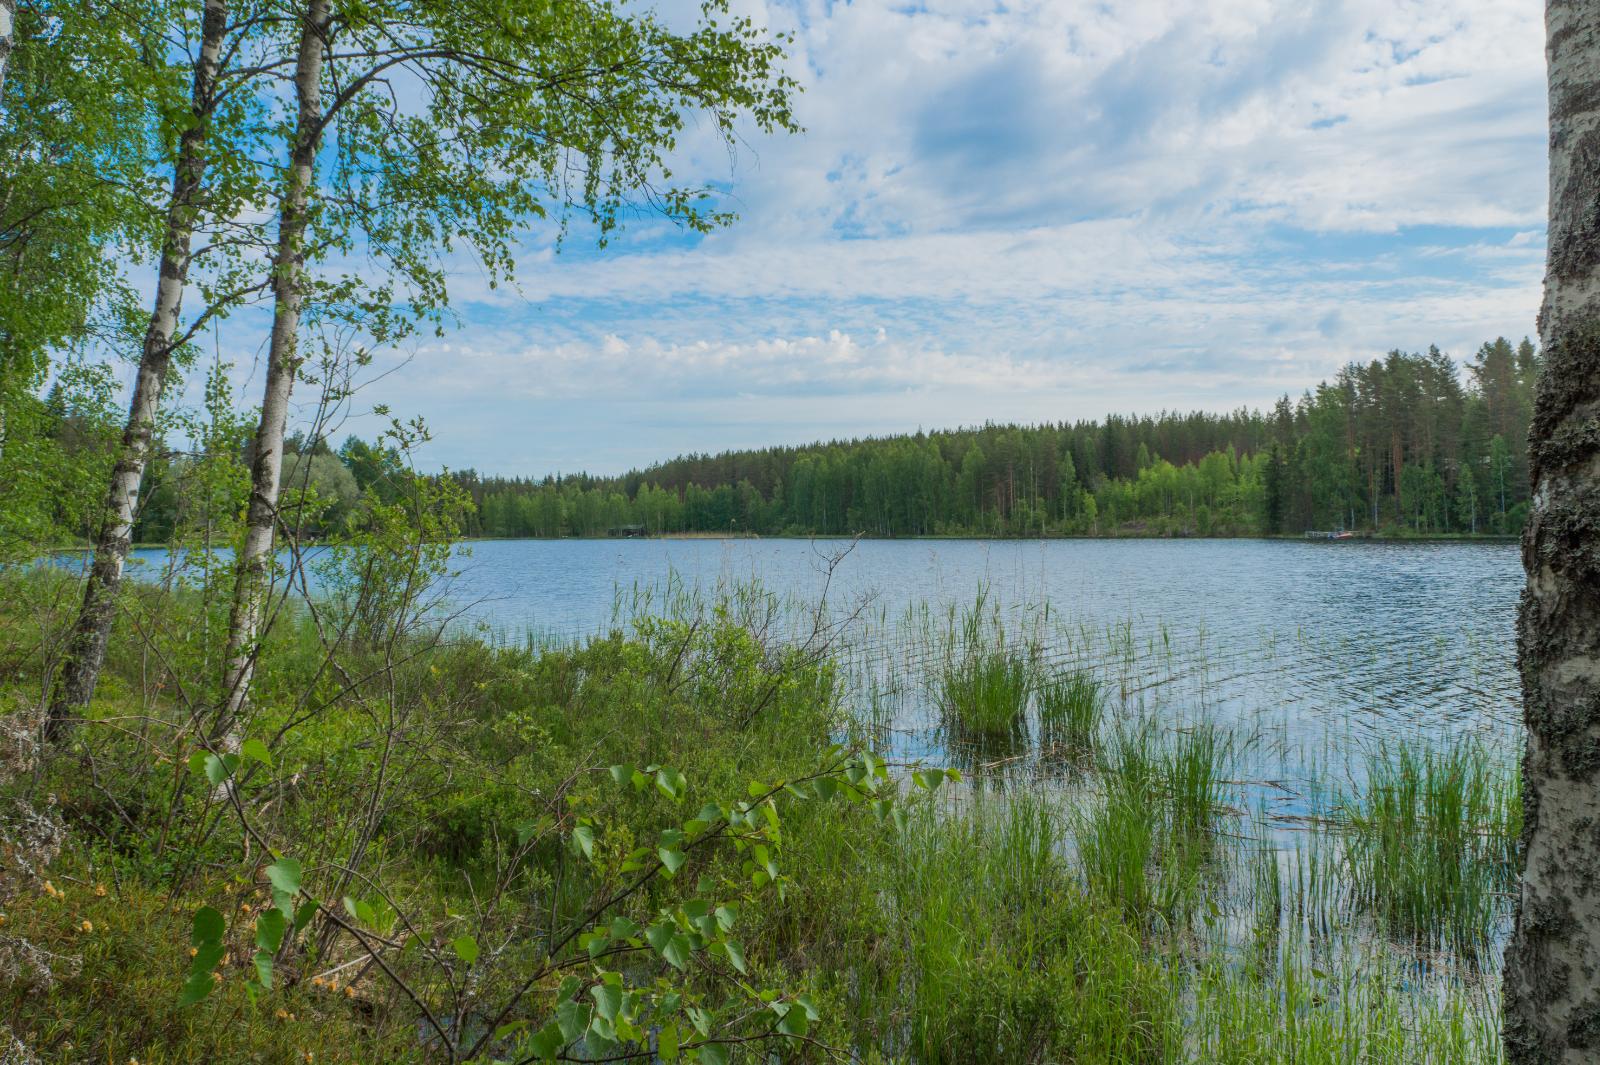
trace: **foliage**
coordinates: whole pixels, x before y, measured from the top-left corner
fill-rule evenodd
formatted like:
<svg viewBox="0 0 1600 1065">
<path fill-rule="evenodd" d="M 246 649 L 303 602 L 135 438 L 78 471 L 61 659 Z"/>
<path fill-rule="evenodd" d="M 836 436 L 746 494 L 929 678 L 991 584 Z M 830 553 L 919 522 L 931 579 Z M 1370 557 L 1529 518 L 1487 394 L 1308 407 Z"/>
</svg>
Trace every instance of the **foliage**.
<svg viewBox="0 0 1600 1065">
<path fill-rule="evenodd" d="M 1343 528 L 1401 534 L 1515 532 L 1527 501 L 1527 465 L 1513 445 L 1524 438 L 1539 361 L 1530 343 L 1514 347 L 1502 339 L 1484 345 L 1468 365 L 1470 387 L 1464 388 L 1453 363 L 1435 349 L 1422 356 L 1396 352 L 1365 365 L 1353 364 L 1294 404 L 1285 397 L 1271 413 L 1112 415 L 1097 423 L 999 426 L 686 457 L 614 478 L 571 476 L 521 481 L 456 474 L 478 504 L 481 517 L 469 531 L 489 536 L 595 536 L 632 526 L 651 534 L 678 532 L 900 536 L 955 535 L 1245 535 Z"/>
</svg>

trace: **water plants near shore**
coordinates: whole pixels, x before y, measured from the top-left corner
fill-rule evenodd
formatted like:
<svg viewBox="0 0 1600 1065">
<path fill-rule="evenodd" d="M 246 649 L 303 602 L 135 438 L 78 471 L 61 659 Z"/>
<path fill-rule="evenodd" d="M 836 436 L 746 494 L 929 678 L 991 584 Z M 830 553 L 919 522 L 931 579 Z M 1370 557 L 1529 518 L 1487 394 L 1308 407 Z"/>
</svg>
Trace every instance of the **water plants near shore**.
<svg viewBox="0 0 1600 1065">
<path fill-rule="evenodd" d="M 1265 718 L 1243 720 L 1208 702 L 1208 677 L 1240 666 L 1167 630 L 1087 626 L 1048 610 L 1001 616 L 990 602 L 898 619 L 850 611 L 851 624 L 745 586 L 707 597 L 681 587 L 623 608 L 611 631 L 584 641 L 487 642 L 410 622 L 340 648 L 338 673 L 326 669 L 331 618 L 359 619 L 359 599 L 288 617 L 263 651 L 260 770 L 234 784 L 252 826 L 283 858 L 229 832 L 231 812 L 188 764 L 181 685 L 200 670 L 209 600 L 196 592 L 139 588 L 73 767 L 59 759 L 6 784 L 7 804 L 53 794 L 63 848 L 47 867 L 9 878 L 0 940 L 19 970 L 0 997 L 0 1019 L 30 1045 L 61 1058 L 157 1061 L 523 1061 L 662 1053 L 659 1032 L 671 1031 L 679 1059 L 703 1062 L 786 1061 L 1120 1063 L 1499 1062 L 1496 974 L 1520 809 L 1508 764 L 1489 740 L 1306 741 Z M 62 574 L 3 573 L 4 693 L 18 723 L 35 704 L 72 591 Z M 270 952 L 272 986 L 254 976 L 261 913 L 274 913 L 292 847 L 297 899 L 331 901 Z M 184 1005 L 204 912 L 225 921 L 207 997 Z M 851 737 L 872 737 L 877 756 L 852 747 Z"/>
</svg>

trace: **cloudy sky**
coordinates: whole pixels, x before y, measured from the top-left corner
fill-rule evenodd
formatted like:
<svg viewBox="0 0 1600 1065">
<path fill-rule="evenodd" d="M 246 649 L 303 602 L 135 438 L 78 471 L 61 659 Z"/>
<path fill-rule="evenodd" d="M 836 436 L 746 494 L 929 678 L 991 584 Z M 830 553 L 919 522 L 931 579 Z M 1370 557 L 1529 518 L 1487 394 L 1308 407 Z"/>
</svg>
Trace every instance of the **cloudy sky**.
<svg viewBox="0 0 1600 1065">
<path fill-rule="evenodd" d="M 704 130 L 686 143 L 679 172 L 728 183 L 741 220 L 730 230 L 697 239 L 645 220 L 601 253 L 575 242 L 554 253 L 548 232 L 528 234 L 516 292 L 490 292 L 467 271 L 455 289 L 464 327 L 407 351 L 408 363 L 360 395 L 431 423 L 433 463 L 499 473 L 612 472 L 685 452 L 980 423 L 1095 418 L 1107 412 L 1255 406 L 1314 384 L 1349 359 L 1436 344 L 1462 358 L 1488 337 L 1532 332 L 1545 244 L 1545 110 L 1540 6 L 1530 0 L 920 0 L 741 0 L 741 10 L 796 37 L 788 69 L 802 83 L 800 136 L 751 139 L 733 161 Z"/>
</svg>

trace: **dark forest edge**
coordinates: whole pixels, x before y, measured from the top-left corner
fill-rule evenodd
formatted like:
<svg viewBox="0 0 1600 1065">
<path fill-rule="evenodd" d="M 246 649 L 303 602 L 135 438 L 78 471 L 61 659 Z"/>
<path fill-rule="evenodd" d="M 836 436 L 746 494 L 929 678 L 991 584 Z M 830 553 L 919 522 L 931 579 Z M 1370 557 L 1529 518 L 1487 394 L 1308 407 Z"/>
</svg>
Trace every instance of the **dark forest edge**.
<svg viewBox="0 0 1600 1065">
<path fill-rule="evenodd" d="M 1540 358 L 1533 345 L 1499 339 L 1483 345 L 1462 370 L 1436 347 L 1421 355 L 1394 351 L 1367 364 L 1354 363 L 1295 402 L 1285 395 L 1270 412 L 1175 413 L 1034 426 L 1004 425 L 683 457 L 615 478 L 573 476 L 526 480 L 456 473 L 479 510 L 471 536 L 595 536 L 625 530 L 651 535 L 693 531 L 771 535 L 964 536 L 1223 536 L 1298 535 L 1312 528 L 1406 536 L 1514 535 L 1527 509 L 1526 433 Z"/>
<path fill-rule="evenodd" d="M 671 535 L 933 537 L 1158 537 L 1299 536 L 1307 530 L 1349 530 L 1357 535 L 1408 538 L 1505 537 L 1519 533 L 1528 509 L 1527 427 L 1541 358 L 1530 340 L 1486 342 L 1462 367 L 1436 348 L 1352 364 L 1295 401 L 1285 396 L 1269 411 L 1175 412 L 1033 426 L 1003 425 L 686 456 L 611 478 L 582 474 L 510 479 L 467 470 L 442 473 L 466 492 L 473 505 L 461 531 L 467 538 L 538 538 Z M 351 437 L 335 450 L 325 439 L 291 438 L 285 482 L 305 485 L 317 502 L 304 528 L 313 537 L 336 534 L 360 523 L 367 495 L 391 495 L 408 462 L 396 449 Z M 161 446 L 142 497 L 134 540 L 158 545 L 194 521 L 195 484 L 223 452 L 248 458 L 244 423 L 212 416 L 189 449 Z M 38 454 L 7 456 L 17 462 L 92 466 L 105 461 L 110 384 L 66 377 L 30 410 Z M 96 500 L 59 495 L 41 498 L 38 520 L 68 542 L 90 531 Z"/>
</svg>

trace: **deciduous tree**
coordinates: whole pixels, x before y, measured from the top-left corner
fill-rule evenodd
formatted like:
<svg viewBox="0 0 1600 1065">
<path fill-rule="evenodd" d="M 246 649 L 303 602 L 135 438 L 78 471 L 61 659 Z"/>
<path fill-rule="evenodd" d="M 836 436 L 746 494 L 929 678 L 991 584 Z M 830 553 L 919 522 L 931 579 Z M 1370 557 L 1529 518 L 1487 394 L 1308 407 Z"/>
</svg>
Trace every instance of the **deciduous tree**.
<svg viewBox="0 0 1600 1065">
<path fill-rule="evenodd" d="M 1524 864 L 1516 922 L 1507 953 L 1504 986 L 1506 1052 L 1513 1065 L 1579 1065 L 1600 1057 L 1600 755 L 1600 8 L 1590 0 L 1549 0 L 1546 7 L 1550 129 L 1548 246 L 1544 298 L 1539 321 L 1545 371 L 1539 384 L 1529 442 L 1533 502 L 1522 545 L 1527 582 L 1520 608 L 1518 646 L 1527 733 L 1523 770 Z"/>
</svg>

